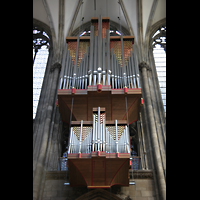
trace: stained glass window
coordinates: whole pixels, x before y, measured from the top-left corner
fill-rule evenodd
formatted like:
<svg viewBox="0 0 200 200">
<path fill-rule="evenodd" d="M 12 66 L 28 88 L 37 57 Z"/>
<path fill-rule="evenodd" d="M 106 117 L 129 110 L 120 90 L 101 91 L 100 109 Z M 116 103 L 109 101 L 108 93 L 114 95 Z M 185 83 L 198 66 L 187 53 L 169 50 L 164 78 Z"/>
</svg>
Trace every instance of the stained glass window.
<svg viewBox="0 0 200 200">
<path fill-rule="evenodd" d="M 43 30 L 38 28 L 39 27 L 33 27 L 33 119 L 35 119 L 37 109 L 43 81 L 44 76 L 47 62 L 49 53 L 49 41 L 50 39 L 48 35 Z"/>
<path fill-rule="evenodd" d="M 155 63 L 158 78 L 161 94 L 163 103 L 165 114 L 166 117 L 166 26 L 158 29 L 154 34 L 152 38 L 153 38 L 153 44 L 152 42 L 153 48 L 153 52 Z"/>
</svg>

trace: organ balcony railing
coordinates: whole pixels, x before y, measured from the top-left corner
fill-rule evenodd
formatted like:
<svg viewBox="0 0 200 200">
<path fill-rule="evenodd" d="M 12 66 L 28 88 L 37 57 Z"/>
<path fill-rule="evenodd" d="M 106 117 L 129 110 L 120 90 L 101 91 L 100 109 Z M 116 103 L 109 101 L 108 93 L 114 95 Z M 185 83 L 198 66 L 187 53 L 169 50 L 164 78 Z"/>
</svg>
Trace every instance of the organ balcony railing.
<svg viewBox="0 0 200 200">
<path fill-rule="evenodd" d="M 131 168 L 129 169 L 134 170 L 138 170 L 142 169 L 141 164 L 141 157 L 137 156 L 131 156 L 130 158 Z M 66 157 L 60 157 L 59 160 L 59 171 L 66 171 L 68 170 L 67 163 L 68 158 Z"/>
</svg>

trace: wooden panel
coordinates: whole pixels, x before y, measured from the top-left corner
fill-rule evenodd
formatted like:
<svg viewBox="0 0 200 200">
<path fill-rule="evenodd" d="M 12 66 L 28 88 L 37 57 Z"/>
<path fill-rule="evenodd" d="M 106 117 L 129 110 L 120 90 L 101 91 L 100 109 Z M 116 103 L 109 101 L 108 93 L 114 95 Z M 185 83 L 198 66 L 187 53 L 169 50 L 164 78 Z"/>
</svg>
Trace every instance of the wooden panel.
<svg viewBox="0 0 200 200">
<path fill-rule="evenodd" d="M 73 182 L 73 185 L 77 185 L 81 184 L 79 182 L 80 180 L 82 185 L 84 179 L 84 186 L 91 185 L 91 159 L 69 159 L 69 170 L 70 182 L 70 186 Z M 80 176 L 82 177 L 82 179 L 77 177 Z M 78 174 L 78 175 L 73 173 L 77 172 Z"/>
<path fill-rule="evenodd" d="M 116 175 L 119 171 L 119 170 L 128 159 L 122 159 L 116 158 L 118 159 L 114 159 L 110 158 L 112 159 L 106 159 L 106 185 L 111 185 L 112 181 Z M 125 169 L 123 167 L 124 171 L 119 172 L 122 173 L 122 176 L 128 173 L 128 169 L 129 168 Z M 128 177 L 126 176 L 125 176 L 126 178 Z"/>
<path fill-rule="evenodd" d="M 89 92 L 88 95 L 88 120 L 92 121 L 93 120 L 92 115 L 92 114 L 93 107 L 105 107 L 106 111 L 106 119 L 109 120 L 111 119 L 111 101 L 110 92 L 103 92 L 99 93 L 95 92 Z"/>
<path fill-rule="evenodd" d="M 140 101 L 141 95 L 134 95 L 135 98 L 133 99 L 134 98 L 130 98 L 130 96 L 127 96 L 128 112 L 128 117 L 129 119 L 128 118 L 129 122 L 127 123 L 131 124 L 133 122 L 138 120 L 138 114 L 140 111 Z M 123 119 L 127 119 L 127 114 L 125 114 L 123 118 Z"/>
<path fill-rule="evenodd" d="M 92 175 L 93 184 L 91 185 L 98 186 L 104 186 L 105 184 L 105 173 L 106 169 L 105 166 L 106 168 L 105 164 L 106 160 L 105 162 L 105 158 L 100 157 L 98 158 L 93 158 L 92 161 L 93 172 Z"/>
<path fill-rule="evenodd" d="M 81 125 L 81 121 L 71 121 L 71 125 L 73 126 L 74 125 Z M 93 125 L 93 121 L 83 121 L 83 125 Z"/>
<path fill-rule="evenodd" d="M 98 111 L 98 107 L 94 107 L 93 110 L 93 112 L 97 112 Z M 101 107 L 100 109 L 100 113 L 101 112 L 105 111 L 104 112 L 106 111 L 104 107 Z"/>
<path fill-rule="evenodd" d="M 88 92 L 88 95 L 74 95 L 73 112 L 72 117 L 72 121 L 81 121 L 79 120 L 88 121 L 92 121 L 93 119 L 92 114 L 93 116 L 93 108 L 96 107 L 104 107 L 106 111 L 106 120 L 108 121 L 117 119 L 118 120 L 127 120 L 126 107 L 125 97 L 127 97 L 127 101 L 128 115 L 129 124 L 135 120 L 135 122 L 138 118 L 138 113 L 140 110 L 140 106 L 141 90 L 135 90 L 136 94 L 121 95 L 119 94 L 111 95 L 110 91 L 98 93 L 96 92 Z M 71 109 L 72 99 L 72 95 L 64 95 L 64 92 L 61 90 L 59 90 L 58 93 L 59 110 L 63 121 L 67 121 L 68 124 L 69 122 Z M 68 92 L 67 89 L 66 92 Z"/>
<path fill-rule="evenodd" d="M 105 91 L 111 91 L 111 85 L 102 85 L 102 92 Z M 89 85 L 87 90 L 90 91 L 97 91 L 97 86 L 95 86 L 91 85 L 90 87 Z"/>
<path fill-rule="evenodd" d="M 77 41 L 77 36 L 73 36 L 69 37 L 66 37 L 66 42 L 73 41 Z M 90 36 L 82 36 L 78 38 L 81 40 L 90 40 Z"/>
<path fill-rule="evenodd" d="M 101 187 L 110 186 L 116 184 L 127 185 L 128 181 L 129 167 L 129 158 L 114 158 L 96 157 L 92 157 L 91 159 L 87 159 L 83 158 L 79 159 L 69 159 L 69 167 L 70 185 L 74 186 L 83 185 Z"/>
<path fill-rule="evenodd" d="M 127 124 L 127 120 L 117 120 L 117 122 L 118 126 L 120 124 L 125 124 L 123 125 Z M 115 120 L 109 120 L 111 121 L 106 121 L 105 124 L 108 125 L 115 125 Z"/>
<path fill-rule="evenodd" d="M 63 95 L 71 95 L 71 89 L 58 89 L 58 96 Z"/>
<path fill-rule="evenodd" d="M 68 162 L 69 168 L 69 181 L 71 186 L 87 186 L 87 180 L 84 178 L 86 177 L 84 173 L 85 173 L 85 170 L 83 173 L 83 170 L 80 170 L 79 165 L 79 163 L 75 162 L 79 160 L 73 160 L 73 163 L 69 158 Z M 86 169 L 85 168 L 84 165 L 82 169 Z"/>
<path fill-rule="evenodd" d="M 127 90 L 128 94 L 141 94 L 141 88 L 136 88 L 132 89 L 128 88 Z"/>
<path fill-rule="evenodd" d="M 110 36 L 110 40 L 121 40 L 121 36 Z M 123 36 L 123 40 L 133 40 L 134 38 L 134 36 Z"/>
<path fill-rule="evenodd" d="M 72 96 L 70 94 L 70 96 L 68 95 L 66 99 L 66 96 L 59 95 L 58 98 L 59 106 L 59 110 L 61 117 L 64 122 L 69 123 L 70 119 L 71 107 L 72 100 Z M 72 121 L 75 121 L 76 119 L 73 114 L 72 116 Z"/>
<path fill-rule="evenodd" d="M 118 170 L 118 171 L 112 180 L 110 184 L 111 186 L 114 185 L 120 185 L 129 186 L 129 170 L 127 170 L 129 167 L 129 159 L 127 159 L 120 167 Z"/>
<path fill-rule="evenodd" d="M 113 117 L 112 118 L 113 120 L 118 119 L 120 120 L 124 118 L 123 117 L 122 115 L 124 115 L 126 110 L 125 96 L 123 95 L 113 95 L 112 98 L 112 113 Z"/>
</svg>

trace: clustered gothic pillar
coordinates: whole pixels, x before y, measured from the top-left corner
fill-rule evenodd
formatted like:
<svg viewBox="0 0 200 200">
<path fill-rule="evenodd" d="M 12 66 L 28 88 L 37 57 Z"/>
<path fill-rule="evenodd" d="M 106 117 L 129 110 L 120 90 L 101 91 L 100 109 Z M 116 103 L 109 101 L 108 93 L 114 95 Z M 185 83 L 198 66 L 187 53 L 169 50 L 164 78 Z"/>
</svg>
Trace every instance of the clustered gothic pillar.
<svg viewBox="0 0 200 200">
<path fill-rule="evenodd" d="M 57 62 L 54 64 L 53 64 L 50 70 L 50 73 L 53 73 L 52 81 L 52 85 L 49 99 L 47 108 L 47 112 L 44 125 L 44 130 L 41 143 L 40 150 L 35 171 L 35 174 L 33 180 L 33 198 L 34 200 L 38 199 L 40 186 L 41 184 L 41 178 L 44 171 L 44 166 L 46 154 L 47 147 L 49 134 L 51 119 L 53 109 L 53 105 L 54 101 L 55 93 L 57 91 L 57 87 L 59 72 L 60 72 L 61 64 Z"/>
<path fill-rule="evenodd" d="M 153 114 L 153 110 L 151 102 L 150 92 L 149 87 L 147 74 L 147 70 L 151 70 L 150 69 L 146 62 L 145 63 L 144 61 L 139 64 L 139 69 L 140 69 L 142 73 L 142 77 L 144 93 L 146 106 L 147 112 L 147 117 L 149 121 L 150 132 L 152 140 L 152 145 L 155 162 L 155 166 L 157 174 L 158 186 L 160 191 L 161 199 L 164 200 L 166 199 L 166 184 L 163 170 L 162 165 L 161 157 L 159 147 L 158 140 L 157 136 L 155 123 Z"/>
</svg>

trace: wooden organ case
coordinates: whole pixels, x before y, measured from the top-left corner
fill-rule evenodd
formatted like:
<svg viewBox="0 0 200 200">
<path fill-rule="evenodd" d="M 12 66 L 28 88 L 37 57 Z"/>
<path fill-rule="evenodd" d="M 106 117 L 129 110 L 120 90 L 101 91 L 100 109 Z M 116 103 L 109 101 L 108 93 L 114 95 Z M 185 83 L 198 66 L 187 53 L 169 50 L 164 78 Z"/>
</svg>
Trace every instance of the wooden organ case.
<svg viewBox="0 0 200 200">
<path fill-rule="evenodd" d="M 134 58 L 133 46 L 134 36 L 110 36 L 110 25 L 109 18 L 99 16 L 99 18 L 91 18 L 90 36 L 66 37 L 67 44 L 64 53 L 64 57 L 60 74 L 57 105 L 59 106 L 59 111 L 61 115 L 62 121 L 71 125 L 70 129 L 68 145 L 68 155 L 69 181 L 71 186 L 86 186 L 89 188 L 108 188 L 114 185 L 118 185 L 129 186 L 130 149 L 129 126 L 132 122 L 137 121 L 141 103 L 141 92 L 138 67 Z"/>
</svg>

